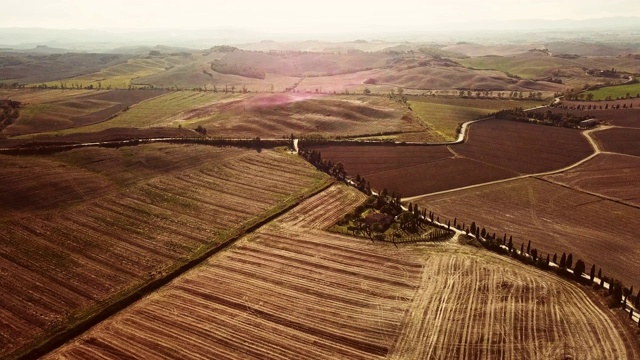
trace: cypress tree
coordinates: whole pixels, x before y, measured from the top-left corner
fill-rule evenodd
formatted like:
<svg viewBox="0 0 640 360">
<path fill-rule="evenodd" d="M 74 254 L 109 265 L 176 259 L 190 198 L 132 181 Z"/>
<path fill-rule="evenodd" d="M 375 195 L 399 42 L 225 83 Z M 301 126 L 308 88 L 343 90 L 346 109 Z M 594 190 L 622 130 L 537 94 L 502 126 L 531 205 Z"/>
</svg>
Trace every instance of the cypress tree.
<svg viewBox="0 0 640 360">
<path fill-rule="evenodd" d="M 566 255 L 567 254 L 563 253 L 561 258 L 559 266 L 563 269 L 566 268 Z"/>
<path fill-rule="evenodd" d="M 571 253 L 567 256 L 566 261 L 566 266 L 567 268 L 571 268 L 572 266 L 572 255 Z"/>
<path fill-rule="evenodd" d="M 556 263 L 557 265 L 557 255 L 555 252 L 553 258 L 553 263 Z"/>
<path fill-rule="evenodd" d="M 524 254 L 524 245 L 523 243 L 521 244 L 520 255 L 522 255 Z"/>
<path fill-rule="evenodd" d="M 595 264 L 593 264 L 590 271 L 590 281 L 593 283 L 595 275 Z"/>
<path fill-rule="evenodd" d="M 602 273 L 601 268 L 599 268 L 597 277 L 600 279 L 602 279 Z"/>
<path fill-rule="evenodd" d="M 531 241 L 529 239 L 527 247 L 527 254 L 530 254 Z"/>
</svg>

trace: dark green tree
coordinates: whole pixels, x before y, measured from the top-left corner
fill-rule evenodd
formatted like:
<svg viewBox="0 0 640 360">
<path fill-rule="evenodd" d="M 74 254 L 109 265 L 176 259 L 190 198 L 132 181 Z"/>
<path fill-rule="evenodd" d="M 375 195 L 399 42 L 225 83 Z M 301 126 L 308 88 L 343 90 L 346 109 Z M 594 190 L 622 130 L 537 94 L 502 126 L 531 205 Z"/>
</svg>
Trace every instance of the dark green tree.
<svg viewBox="0 0 640 360">
<path fill-rule="evenodd" d="M 566 255 L 564 252 L 561 257 L 560 264 L 559 263 L 560 268 L 565 269 L 566 267 Z"/>
<path fill-rule="evenodd" d="M 590 271 L 590 281 L 593 283 L 595 276 L 595 264 L 593 264 Z"/>
<path fill-rule="evenodd" d="M 585 266 L 584 262 L 580 259 L 576 262 L 574 269 L 574 275 L 579 281 L 581 278 L 581 277 L 585 270 Z"/>
<path fill-rule="evenodd" d="M 567 256 L 566 261 L 566 266 L 567 268 L 571 268 L 573 263 L 572 259 L 572 255 L 571 253 Z"/>
</svg>

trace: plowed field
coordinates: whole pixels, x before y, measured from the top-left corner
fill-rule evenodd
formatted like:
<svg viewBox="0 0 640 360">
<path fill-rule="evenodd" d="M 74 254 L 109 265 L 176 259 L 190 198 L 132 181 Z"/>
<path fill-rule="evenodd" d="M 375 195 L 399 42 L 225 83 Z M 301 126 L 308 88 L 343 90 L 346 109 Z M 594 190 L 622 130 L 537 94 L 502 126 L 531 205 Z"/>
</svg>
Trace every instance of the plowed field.
<svg viewBox="0 0 640 360">
<path fill-rule="evenodd" d="M 335 187 L 307 201 L 280 220 L 241 240 L 229 249 L 211 258 L 207 263 L 177 279 L 169 285 L 94 328 L 79 338 L 50 354 L 47 358 L 193 358 L 212 357 L 218 359 L 386 359 L 469 359 L 548 359 L 561 355 L 566 348 L 569 354 L 588 359 L 632 358 L 635 354 L 625 333 L 620 332 L 618 320 L 599 308 L 577 287 L 556 277 L 488 253 L 474 254 L 472 249 L 452 244 L 403 247 L 396 248 L 384 243 L 373 243 L 313 229 L 329 223 L 329 213 L 334 220 L 350 208 L 341 199 L 347 196 L 359 201 L 363 196 L 348 194 L 352 190 Z M 311 221 L 300 222 L 308 214 Z"/>
<path fill-rule="evenodd" d="M 90 314 L 107 301 L 166 273 L 178 264 L 184 262 L 245 227 L 273 213 L 278 208 L 302 196 L 308 189 L 326 182 L 326 177 L 295 156 L 268 150 L 258 153 L 249 150 L 216 148 L 204 146 L 145 145 L 132 148 L 110 149 L 81 149 L 42 158 L 22 157 L 2 157 L 3 170 L 0 179 L 6 189 L 0 195 L 2 231 L 0 235 L 0 267 L 2 291 L 0 297 L 0 357 L 49 333 Z"/>
<path fill-rule="evenodd" d="M 558 182 L 569 186 L 573 188 L 595 193 L 611 198 L 640 206 L 640 166 L 640 158 L 638 157 L 613 154 L 601 154 L 580 166 L 568 171 L 558 174 L 547 176 L 544 178 L 554 182 Z"/>
<path fill-rule="evenodd" d="M 418 202 L 421 208 L 433 211 L 442 218 L 452 219 L 456 216 L 458 223 L 465 222 L 468 226 L 472 221 L 493 233 L 513 235 L 513 242 L 519 247 L 522 242 L 526 245 L 530 239 L 532 248 L 537 248 L 539 252 L 555 254 L 572 253 L 574 261 L 581 259 L 587 263 L 587 270 L 594 263 L 603 270 L 603 275 L 621 280 L 628 285 L 635 285 L 640 274 L 640 259 L 637 255 L 636 231 L 640 217 L 640 209 L 603 199 L 599 197 L 537 179 L 523 179 L 444 194 L 423 198 Z"/>
<path fill-rule="evenodd" d="M 598 141 L 603 147 L 605 151 L 640 156 L 640 129 L 622 128 L 613 128 L 595 132 L 592 133 Z"/>
<path fill-rule="evenodd" d="M 488 120 L 473 124 L 470 128 L 467 141 L 462 144 L 446 146 L 365 146 L 339 145 L 315 146 L 311 148 L 321 152 L 323 159 L 343 163 L 348 174 L 354 178 L 358 173 L 371 183 L 372 188 L 380 190 L 387 188 L 389 192 L 394 191 L 406 197 L 452 189 L 513 177 L 524 174 L 555 170 L 568 166 L 590 155 L 593 151 L 585 137 L 576 130 L 499 120 Z"/>
</svg>

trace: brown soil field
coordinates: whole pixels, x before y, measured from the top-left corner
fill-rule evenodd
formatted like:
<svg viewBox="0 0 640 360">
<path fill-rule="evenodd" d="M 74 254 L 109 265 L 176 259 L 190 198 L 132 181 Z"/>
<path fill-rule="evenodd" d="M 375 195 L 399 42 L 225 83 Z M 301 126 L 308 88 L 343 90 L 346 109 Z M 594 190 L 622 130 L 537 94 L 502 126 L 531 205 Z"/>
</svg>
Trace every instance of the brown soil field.
<svg viewBox="0 0 640 360">
<path fill-rule="evenodd" d="M 473 221 L 479 226 L 486 227 L 488 231 L 503 234 L 512 235 L 516 247 L 531 240 L 531 247 L 546 255 L 557 253 L 559 259 L 563 252 L 573 254 L 574 262 L 581 258 L 587 265 L 587 270 L 594 262 L 597 267 L 601 267 L 604 275 L 621 280 L 628 286 L 636 284 L 640 273 L 640 259 L 635 241 L 640 209 L 611 201 L 592 195 L 538 179 L 521 179 L 512 181 L 427 197 L 418 201 L 420 207 L 436 213 L 442 219 L 457 219 L 458 223 L 465 222 L 468 226 Z"/>
<path fill-rule="evenodd" d="M 341 145 L 313 146 L 313 149 L 320 151 L 324 159 L 329 159 L 334 162 L 342 162 L 349 175 L 354 178 L 359 174 L 369 181 L 372 188 L 380 191 L 385 188 L 390 192 L 394 192 L 405 197 L 440 191 L 517 176 L 518 174 L 512 171 L 498 168 L 469 159 L 456 157 L 446 146 L 423 146 Z M 460 176 L 461 172 L 466 176 Z"/>
<path fill-rule="evenodd" d="M 600 154 L 587 162 L 571 170 L 558 174 L 545 176 L 545 179 L 564 184 L 573 188 L 599 194 L 628 203 L 634 204 L 640 206 L 640 166 L 640 157 L 613 154 Z"/>
<path fill-rule="evenodd" d="M 313 149 L 320 151 L 324 159 L 343 163 L 348 174 L 354 178 L 358 173 L 371 183 L 372 188 L 379 190 L 386 188 L 389 192 L 393 191 L 406 197 L 446 190 L 513 177 L 523 174 L 555 170 L 572 164 L 591 154 L 592 150 L 587 140 L 576 130 L 529 124 L 509 121 L 487 120 L 471 125 L 467 142 L 462 144 L 446 146 L 418 146 L 372 145 L 368 146 L 336 145 L 314 146 Z"/>
<path fill-rule="evenodd" d="M 7 189 L 0 194 L 0 221 L 2 225 L 0 259 L 3 292 L 0 297 L 0 357 L 33 343 L 69 324 L 89 316 L 112 299 L 116 299 L 152 280 L 163 276 L 172 269 L 265 217 L 328 181 L 327 177 L 296 156 L 273 150 L 254 151 L 231 148 L 217 148 L 205 146 L 156 144 L 116 149 L 92 148 L 74 150 L 45 157 L 2 157 L 1 162 L 9 167 L 0 173 L 0 180 Z"/>
<path fill-rule="evenodd" d="M 22 107 L 20 117 L 16 122 L 4 129 L 2 133 L 11 136 L 43 132 L 83 126 L 107 120 L 118 113 L 142 101 L 161 95 L 165 91 L 143 90 L 118 90 L 88 91 L 80 92 L 75 95 L 55 97 L 51 100 L 46 91 L 38 90 L 33 90 L 35 96 L 28 96 L 18 94 L 17 98 L 28 98 L 33 99 Z M 39 101 L 36 94 L 43 94 L 43 100 Z M 14 99 L 9 92 L 5 97 Z"/>
<path fill-rule="evenodd" d="M 439 139 L 438 135 L 429 131 L 425 125 L 404 106 L 388 98 L 373 96 L 331 96 L 316 94 L 251 94 L 238 100 L 221 102 L 185 111 L 174 117 L 192 126 L 199 124 L 206 127 L 210 135 L 235 138 L 251 138 L 258 136 L 265 138 L 278 138 L 293 133 L 297 136 L 304 136 L 313 134 L 329 137 L 351 137 L 392 132 L 411 134 L 418 133 L 423 140 L 434 140 Z"/>
<path fill-rule="evenodd" d="M 355 190 L 339 186 L 309 199 L 281 219 L 240 240 L 230 248 L 210 258 L 207 262 L 45 357 L 73 359 L 94 358 L 151 358 L 282 359 L 286 358 L 329 359 L 343 358 L 354 359 L 465 359 L 470 358 L 547 359 L 562 355 L 565 350 L 576 357 L 590 359 L 637 357 L 632 341 L 611 312 L 599 307 L 578 287 L 557 277 L 493 254 L 454 244 L 395 247 L 385 243 L 373 243 L 315 229 L 336 220 L 354 205 L 342 200 L 345 196 L 358 201 L 363 195 L 347 195 Z M 298 222 L 308 216 L 314 220 Z"/>
<path fill-rule="evenodd" d="M 200 135 L 191 130 L 175 128 L 161 128 L 146 128 L 142 129 L 132 128 L 112 128 L 98 132 L 86 133 L 76 133 L 64 135 L 47 135 L 45 134 L 28 137 L 0 139 L 0 148 L 10 148 L 51 144 L 88 143 L 110 141 L 120 141 L 134 139 L 173 138 L 184 138 L 199 137 Z"/>
<path fill-rule="evenodd" d="M 535 173 L 560 169 L 570 165 L 592 154 L 593 150 L 586 138 L 577 130 L 509 121 L 493 120 L 487 120 L 471 125 L 467 141 L 463 144 L 453 147 L 454 151 L 460 155 L 491 165 L 520 173 Z"/>
<path fill-rule="evenodd" d="M 640 156 L 640 129 L 632 128 L 613 128 L 591 133 L 606 152 L 607 151 L 617 153 Z"/>
</svg>

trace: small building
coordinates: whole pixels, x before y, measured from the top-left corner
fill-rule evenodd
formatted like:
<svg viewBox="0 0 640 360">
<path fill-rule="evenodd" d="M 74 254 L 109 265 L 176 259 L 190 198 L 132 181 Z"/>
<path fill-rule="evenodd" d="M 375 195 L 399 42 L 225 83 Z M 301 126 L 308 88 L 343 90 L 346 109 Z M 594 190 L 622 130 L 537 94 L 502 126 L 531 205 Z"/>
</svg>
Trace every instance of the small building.
<svg viewBox="0 0 640 360">
<path fill-rule="evenodd" d="M 380 213 L 369 213 L 365 218 L 365 222 L 368 227 L 370 227 L 375 223 L 380 223 L 384 229 L 387 229 L 394 222 L 394 218 L 391 216 L 386 214 Z"/>
<path fill-rule="evenodd" d="M 598 120 L 596 119 L 588 119 L 580 122 L 579 125 L 582 128 L 590 128 L 595 126 L 598 124 Z"/>
</svg>

